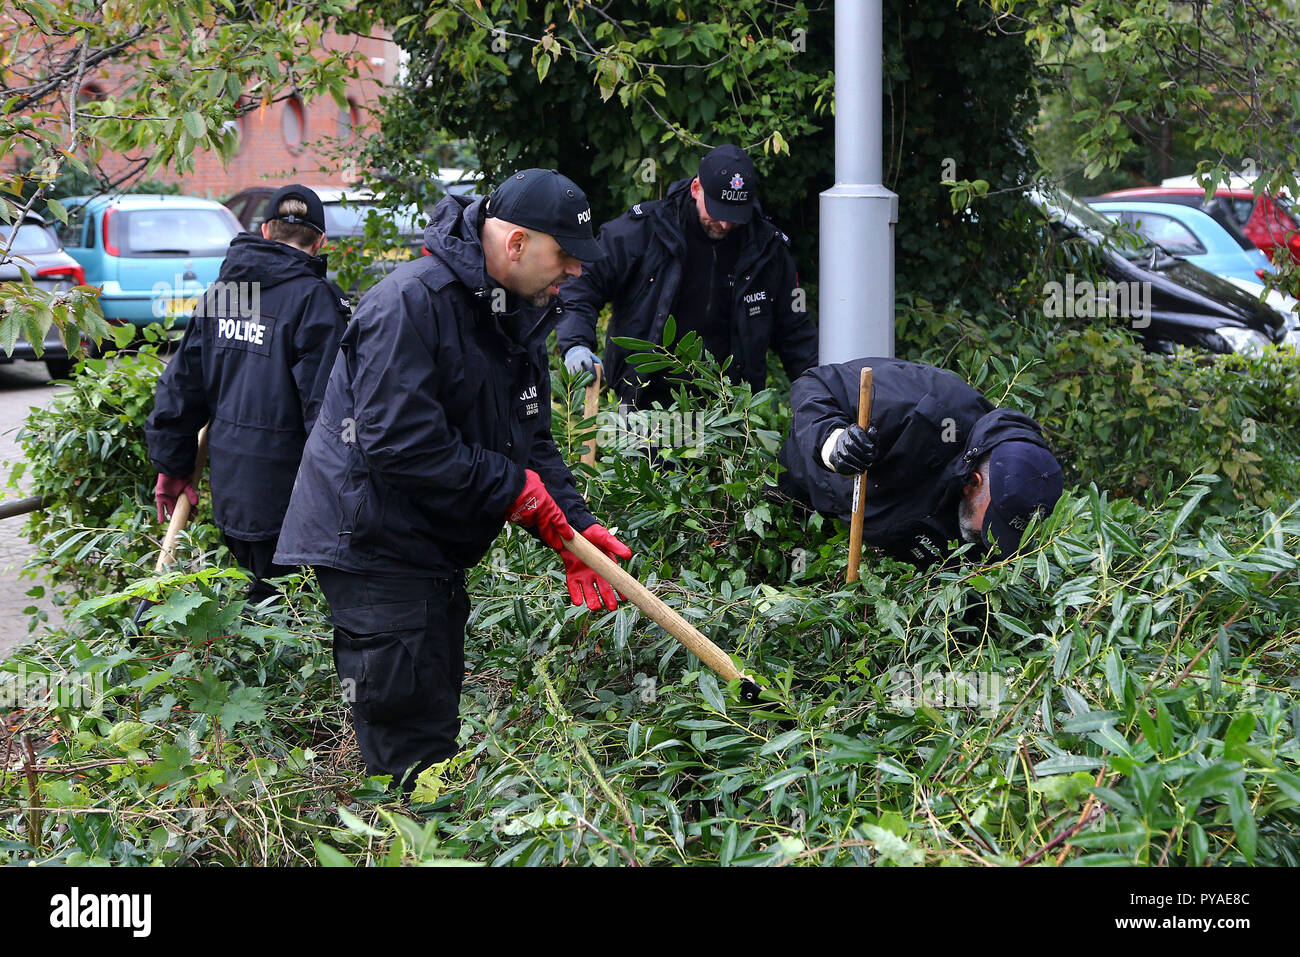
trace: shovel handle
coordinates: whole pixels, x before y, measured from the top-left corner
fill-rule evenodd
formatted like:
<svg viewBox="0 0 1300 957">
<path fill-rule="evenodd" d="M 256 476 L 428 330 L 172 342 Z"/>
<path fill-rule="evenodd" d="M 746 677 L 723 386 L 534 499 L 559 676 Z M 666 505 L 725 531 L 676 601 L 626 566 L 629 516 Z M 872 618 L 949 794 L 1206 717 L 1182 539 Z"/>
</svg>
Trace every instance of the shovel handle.
<svg viewBox="0 0 1300 957">
<path fill-rule="evenodd" d="M 585 389 L 584 419 L 591 419 L 597 415 L 599 408 L 599 397 L 601 382 L 601 366 L 598 362 L 594 367 L 594 380 Z M 587 444 L 587 450 L 581 455 L 581 462 L 591 466 L 595 465 L 597 450 L 597 433 L 593 432 Z"/>
<path fill-rule="evenodd" d="M 739 679 L 743 682 L 750 680 L 738 670 L 727 655 L 716 645 L 631 575 L 580 534 L 576 533 L 572 539 L 564 541 L 564 546 L 590 568 L 602 576 L 624 596 L 700 659 L 707 666 L 725 680 Z"/>
<path fill-rule="evenodd" d="M 859 580 L 859 567 L 861 559 L 867 476 L 864 472 L 855 479 L 849 548 L 848 565 L 846 580 L 852 582 Z M 873 381 L 873 368 L 864 366 L 860 374 L 860 387 L 858 413 L 858 426 L 864 430 L 869 426 L 871 406 Z"/>
<path fill-rule="evenodd" d="M 158 558 L 155 565 L 155 574 L 160 574 L 173 564 L 175 559 L 175 544 L 181 530 L 187 524 L 191 511 L 190 501 L 186 495 L 182 494 L 178 498 L 169 521 Z M 208 448 L 208 426 L 204 425 L 199 431 L 194 471 L 190 480 L 191 485 L 198 490 L 206 463 Z"/>
</svg>

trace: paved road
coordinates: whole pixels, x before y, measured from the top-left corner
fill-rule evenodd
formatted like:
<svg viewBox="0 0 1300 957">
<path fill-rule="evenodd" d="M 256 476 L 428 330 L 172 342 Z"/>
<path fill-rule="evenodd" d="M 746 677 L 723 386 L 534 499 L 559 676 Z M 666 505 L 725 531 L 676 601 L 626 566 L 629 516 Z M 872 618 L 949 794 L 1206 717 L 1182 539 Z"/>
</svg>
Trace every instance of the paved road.
<svg viewBox="0 0 1300 957">
<path fill-rule="evenodd" d="M 50 401 L 57 388 L 51 385 L 43 363 L 20 361 L 10 364 L 0 364 L 0 499 L 7 500 L 22 497 L 26 493 L 10 490 L 7 486 L 13 463 L 20 460 L 21 452 L 15 440 L 18 428 L 33 406 L 42 407 Z M 0 658 L 4 658 L 15 645 L 28 638 L 28 617 L 21 612 L 34 601 L 24 593 L 37 583 L 27 578 L 20 579 L 18 573 L 32 549 L 21 533 L 23 518 L 0 519 Z M 48 602 L 38 603 L 49 610 L 52 623 L 60 620 L 59 614 Z"/>
</svg>

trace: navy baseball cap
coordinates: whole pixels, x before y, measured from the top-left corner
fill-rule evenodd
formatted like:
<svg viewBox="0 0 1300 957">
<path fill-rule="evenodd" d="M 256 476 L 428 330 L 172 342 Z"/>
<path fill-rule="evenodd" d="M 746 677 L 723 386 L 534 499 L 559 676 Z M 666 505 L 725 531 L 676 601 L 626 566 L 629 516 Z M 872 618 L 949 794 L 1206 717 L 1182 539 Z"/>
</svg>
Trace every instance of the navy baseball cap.
<svg viewBox="0 0 1300 957">
<path fill-rule="evenodd" d="M 989 462 L 990 502 L 986 512 L 982 535 L 986 544 L 995 540 L 1002 554 L 1010 554 L 1019 549 L 1023 533 L 1031 517 L 1037 512 L 1050 513 L 1063 492 L 1063 475 L 1058 462 L 1048 450 L 1032 442 L 1015 440 L 1002 443 L 992 449 Z"/>
<path fill-rule="evenodd" d="M 264 221 L 277 220 L 311 227 L 321 234 L 325 234 L 325 220 L 323 206 L 319 197 L 312 189 L 296 184 L 291 184 L 282 187 L 271 196 L 264 209 Z M 280 215 L 279 210 L 281 203 L 287 199 L 297 199 L 303 202 L 307 208 L 306 216 Z"/>
<path fill-rule="evenodd" d="M 752 218 L 757 185 L 757 178 L 753 164 L 746 152 L 736 145 L 724 145 L 715 148 L 705 155 L 700 164 L 698 175 L 704 195 L 705 206 L 709 216 L 718 221 L 748 224 Z"/>
<path fill-rule="evenodd" d="M 604 252 L 593 237 L 590 206 L 584 192 L 571 180 L 556 171 L 533 168 L 513 173 L 493 191 L 486 202 L 486 215 L 551 235 L 567 253 L 584 262 L 594 261 L 604 257 Z"/>
</svg>

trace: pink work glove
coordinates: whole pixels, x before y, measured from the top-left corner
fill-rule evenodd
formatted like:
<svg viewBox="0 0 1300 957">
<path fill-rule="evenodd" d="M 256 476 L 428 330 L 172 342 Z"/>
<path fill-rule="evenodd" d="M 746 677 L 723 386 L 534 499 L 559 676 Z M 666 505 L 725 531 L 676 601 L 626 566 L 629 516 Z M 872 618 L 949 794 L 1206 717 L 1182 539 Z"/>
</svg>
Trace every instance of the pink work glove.
<svg viewBox="0 0 1300 957">
<path fill-rule="evenodd" d="M 561 553 L 572 603 L 579 606 L 585 603 L 590 610 L 599 610 L 602 606 L 613 611 L 618 607 L 618 594 L 611 585 L 570 551 L 562 548 Z M 628 559 L 632 557 L 632 551 L 601 525 L 594 524 L 582 532 L 583 537 L 599 548 L 608 557 L 617 563 L 619 558 Z"/>
<path fill-rule="evenodd" d="M 526 480 L 523 490 L 507 515 L 507 520 L 523 527 L 536 529 L 545 544 L 558 551 L 563 550 L 562 539 L 573 537 L 573 532 L 560 508 L 544 485 L 538 473 L 530 469 L 525 469 Z"/>
<path fill-rule="evenodd" d="M 155 494 L 158 522 L 163 523 L 167 522 L 175 508 L 180 495 L 184 494 L 189 500 L 192 508 L 197 506 L 198 500 L 198 494 L 188 477 L 177 477 L 165 475 L 160 473 L 157 479 Z"/>
</svg>

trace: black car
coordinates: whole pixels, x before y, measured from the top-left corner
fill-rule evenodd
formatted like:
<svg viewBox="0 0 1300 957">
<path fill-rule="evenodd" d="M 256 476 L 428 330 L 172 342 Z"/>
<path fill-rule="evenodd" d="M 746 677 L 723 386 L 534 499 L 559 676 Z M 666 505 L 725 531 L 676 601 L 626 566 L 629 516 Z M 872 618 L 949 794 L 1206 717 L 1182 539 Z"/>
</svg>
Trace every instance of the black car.
<svg viewBox="0 0 1300 957">
<path fill-rule="evenodd" d="M 1050 218 L 1054 228 L 1090 243 L 1099 256 L 1101 268 L 1116 289 L 1141 297 L 1140 317 L 1134 317 L 1130 302 L 1126 311 L 1134 330 L 1141 333 L 1144 346 L 1150 351 L 1171 352 L 1177 344 L 1218 353 L 1255 353 L 1265 346 L 1283 342 L 1287 334 L 1286 320 L 1279 312 L 1233 284 L 1167 252 L 1158 246 L 1117 229 L 1116 224 L 1063 191 L 1036 189 L 1027 193 L 1029 200 Z"/>
</svg>

